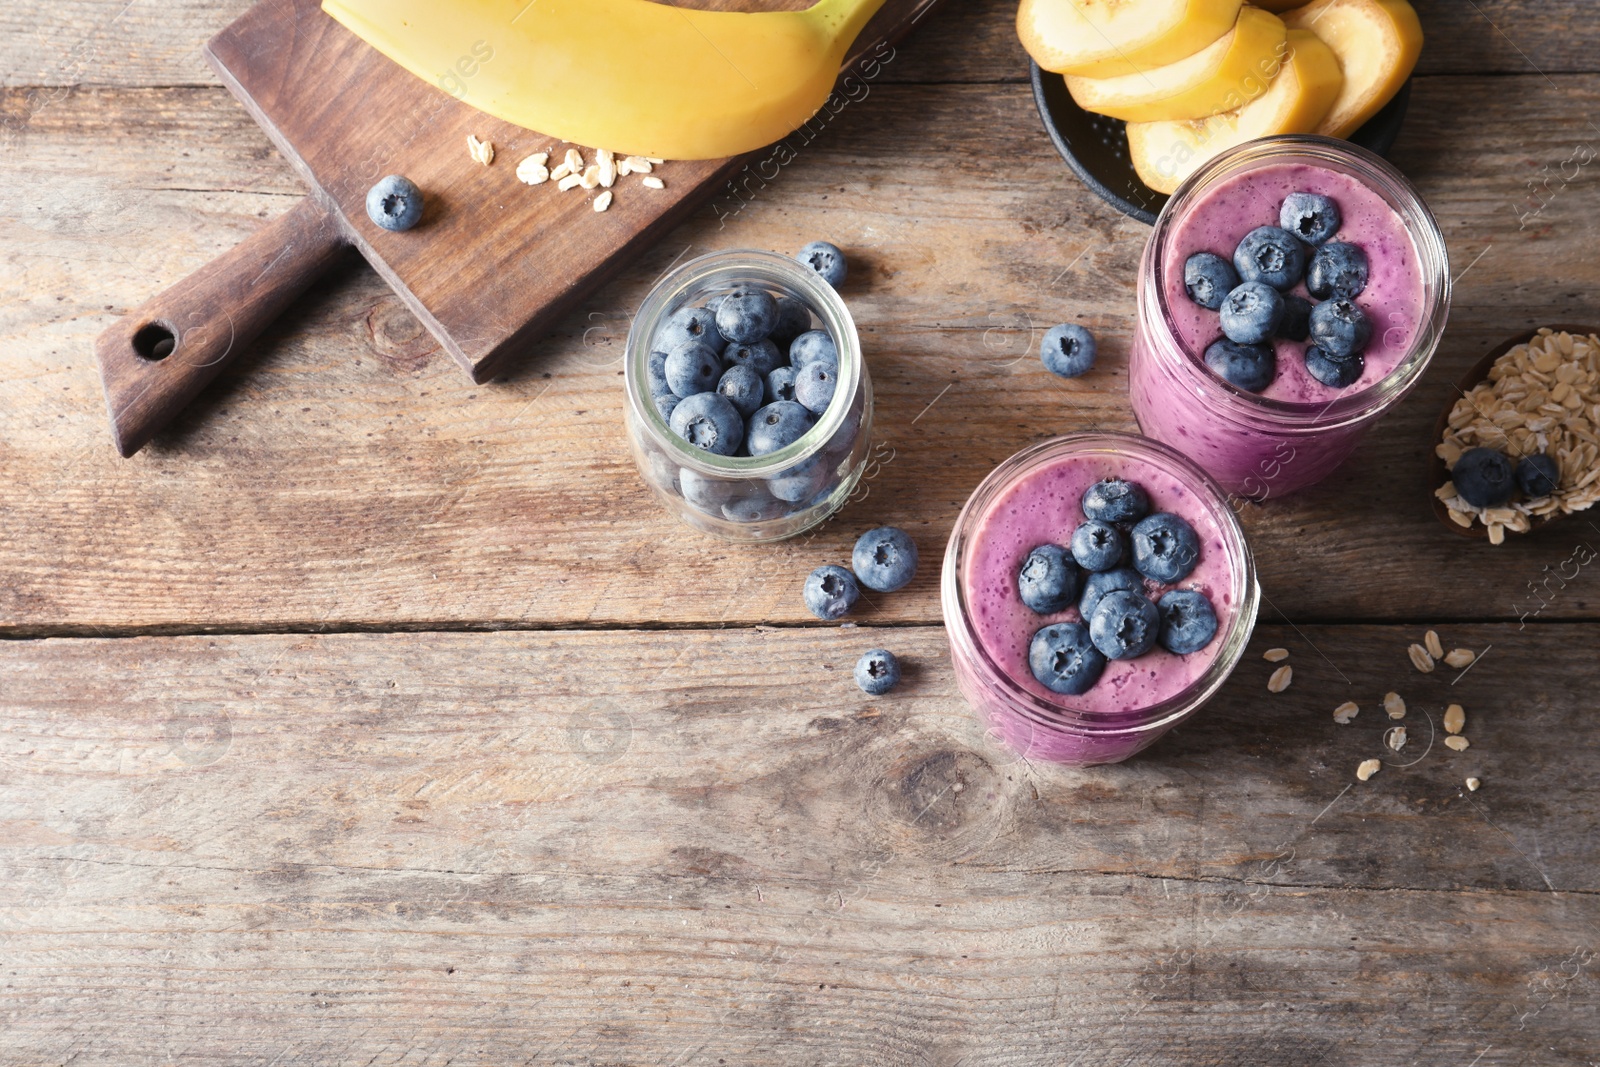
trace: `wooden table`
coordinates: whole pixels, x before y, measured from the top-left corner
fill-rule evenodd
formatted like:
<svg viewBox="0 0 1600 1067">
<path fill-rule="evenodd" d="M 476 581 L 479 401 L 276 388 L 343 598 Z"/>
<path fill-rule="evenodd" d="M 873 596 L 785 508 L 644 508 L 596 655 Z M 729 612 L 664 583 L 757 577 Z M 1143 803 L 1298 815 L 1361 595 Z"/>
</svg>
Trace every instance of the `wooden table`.
<svg viewBox="0 0 1600 1067">
<path fill-rule="evenodd" d="M 200 60 L 197 49 L 245 0 L 80 0 L 0 7 L 0 632 L 0 1004 L 0 1062 L 8 1064 L 767 1064 L 1595 1065 L 1600 1059 L 1599 576 L 1562 564 L 1600 539 L 1600 515 L 1498 549 L 1449 537 L 1429 515 L 1428 430 L 1456 375 L 1498 339 L 1544 321 L 1600 321 L 1600 229 L 1593 180 L 1600 88 L 1593 9 L 1581 0 L 1434 0 L 1419 5 L 1430 37 L 1396 159 L 1434 206 L 1459 279 L 1450 331 L 1428 377 L 1332 480 L 1300 497 L 1245 512 L 1268 604 L 1247 660 L 1205 712 L 1128 765 L 1079 771 L 1021 763 L 986 738 L 954 689 L 937 600 L 937 560 L 960 504 L 989 469 L 1024 444 L 1074 428 L 1133 429 L 1124 381 L 1136 261 L 1147 231 L 1087 194 L 1055 156 L 1035 117 L 1007 0 L 950 0 L 778 179 L 706 208 L 608 286 L 506 380 L 472 387 L 365 266 L 345 267 L 154 446 L 124 462 L 110 445 L 90 341 L 106 323 L 295 203 L 302 186 Z M 774 547 L 732 548 L 674 525 L 646 495 L 623 449 L 620 357 L 631 308 L 679 256 L 738 245 L 789 250 L 818 235 L 841 243 L 879 400 L 878 453 L 863 495 L 820 532 Z M 801 577 L 880 522 L 910 529 L 926 560 L 915 582 L 842 627 L 816 625 L 799 600 Z M 1081 320 L 1102 338 L 1102 367 L 1077 383 L 1052 379 L 1032 356 L 1040 329 Z M 895 649 L 910 667 L 900 691 L 875 701 L 854 690 L 848 666 L 872 644 Z M 1413 745 L 1364 785 L 1354 767 L 1379 751 L 1388 689 L 1409 700 Z M 1404 650 L 1428 628 L 1485 656 L 1470 672 L 1415 673 Z M 1424 745 L 1450 701 L 1467 707 L 1469 751 Z M 1270 696 L 1262 650 L 1290 648 L 1294 686 Z M 1344 728 L 1329 713 L 1348 698 L 1363 712 Z"/>
</svg>

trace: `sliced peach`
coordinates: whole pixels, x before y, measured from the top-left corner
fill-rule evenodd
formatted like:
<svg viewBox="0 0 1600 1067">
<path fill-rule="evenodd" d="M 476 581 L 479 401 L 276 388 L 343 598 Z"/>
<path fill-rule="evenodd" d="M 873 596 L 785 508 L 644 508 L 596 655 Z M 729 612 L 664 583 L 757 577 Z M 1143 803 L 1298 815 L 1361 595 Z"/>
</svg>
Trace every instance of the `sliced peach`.
<svg viewBox="0 0 1600 1067">
<path fill-rule="evenodd" d="M 1246 84 L 1265 85 L 1277 71 L 1286 50 L 1287 27 L 1276 15 L 1248 5 L 1241 9 L 1234 29 L 1193 56 L 1145 72 L 1098 80 L 1068 74 L 1065 79 L 1074 101 L 1087 110 L 1133 122 L 1198 119 L 1227 110 Z"/>
<path fill-rule="evenodd" d="M 1127 75 L 1170 64 L 1200 51 L 1226 34 L 1236 23 L 1242 0 L 1022 0 L 1017 17 L 1018 32 L 1025 49 L 1042 68 L 1058 73 L 1104 78 Z"/>
<path fill-rule="evenodd" d="M 1422 47 L 1422 29 L 1417 15 L 1408 0 L 1317 0 L 1284 15 L 1289 27 L 1313 32 L 1334 50 L 1345 78 L 1342 91 L 1315 132 L 1334 137 L 1348 137 L 1394 97 L 1413 71 Z"/>
<path fill-rule="evenodd" d="M 1343 79 L 1333 50 L 1308 30 L 1289 30 L 1287 55 L 1271 83 L 1258 89 L 1253 97 L 1235 110 L 1196 120 L 1127 124 L 1131 161 L 1142 180 L 1154 190 L 1170 193 L 1205 162 L 1231 148 L 1257 138 L 1313 131 L 1338 95 Z"/>
</svg>

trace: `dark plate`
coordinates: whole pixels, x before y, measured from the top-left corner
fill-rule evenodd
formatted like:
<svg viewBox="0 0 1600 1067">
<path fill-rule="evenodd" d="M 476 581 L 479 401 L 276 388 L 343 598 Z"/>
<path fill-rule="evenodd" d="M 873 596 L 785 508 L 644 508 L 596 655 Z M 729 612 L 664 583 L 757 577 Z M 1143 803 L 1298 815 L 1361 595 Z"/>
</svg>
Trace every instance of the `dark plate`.
<svg viewBox="0 0 1600 1067">
<path fill-rule="evenodd" d="M 1124 121 L 1084 111 L 1072 98 L 1062 76 L 1044 71 L 1030 60 L 1031 78 L 1036 105 L 1049 137 L 1066 162 L 1088 187 L 1123 213 L 1151 225 L 1169 197 L 1149 188 L 1137 175 L 1129 158 Z M 1381 156 L 1386 156 L 1398 135 L 1407 109 L 1411 85 L 1409 79 L 1392 100 L 1348 140 Z"/>
</svg>

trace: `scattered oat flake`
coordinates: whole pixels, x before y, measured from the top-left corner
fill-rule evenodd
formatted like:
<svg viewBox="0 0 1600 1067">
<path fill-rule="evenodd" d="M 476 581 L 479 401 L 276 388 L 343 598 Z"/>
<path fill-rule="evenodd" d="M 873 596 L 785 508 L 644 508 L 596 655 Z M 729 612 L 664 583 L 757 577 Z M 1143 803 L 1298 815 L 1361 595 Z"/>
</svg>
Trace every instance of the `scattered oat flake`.
<svg viewBox="0 0 1600 1067">
<path fill-rule="evenodd" d="M 1404 699 L 1397 693 L 1388 691 L 1383 699 L 1383 706 L 1389 717 L 1396 720 L 1404 718 L 1407 709 Z"/>
<path fill-rule="evenodd" d="M 657 165 L 665 163 L 665 159 L 654 157 L 645 157 L 646 161 Z"/>
<path fill-rule="evenodd" d="M 612 203 L 613 197 L 613 193 L 609 190 L 604 190 L 595 199 L 593 203 L 593 210 L 598 213 L 606 211 Z"/>
<path fill-rule="evenodd" d="M 1444 726 L 1448 734 L 1455 735 L 1460 734 L 1464 728 L 1465 714 L 1461 704 L 1452 704 L 1447 707 L 1443 717 Z"/>
<path fill-rule="evenodd" d="M 1381 761 L 1377 759 L 1369 759 L 1360 763 L 1355 774 L 1359 780 L 1364 782 L 1368 780 L 1381 769 Z"/>
<path fill-rule="evenodd" d="M 558 189 L 561 191 L 567 191 L 581 185 L 582 179 L 580 175 L 573 174 L 569 174 L 558 181 Z"/>
<path fill-rule="evenodd" d="M 1333 710 L 1333 717 L 1335 722 L 1342 725 L 1350 723 L 1357 715 L 1359 711 L 1358 705 L 1353 702 L 1345 702 Z"/>
<path fill-rule="evenodd" d="M 532 185 L 542 184 L 550 179 L 552 172 L 544 165 L 548 157 L 546 153 L 537 153 L 528 157 L 518 164 L 516 171 L 516 178 L 525 184 Z"/>
<path fill-rule="evenodd" d="M 1407 731 L 1404 726 L 1390 728 L 1385 735 L 1385 744 L 1392 750 L 1396 752 L 1402 751 L 1407 742 Z"/>
<path fill-rule="evenodd" d="M 1430 629 L 1425 633 L 1424 645 L 1429 654 L 1436 660 L 1442 659 L 1445 655 L 1441 640 L 1436 631 Z"/>
<path fill-rule="evenodd" d="M 637 156 L 627 156 L 624 161 L 629 167 L 632 172 L 642 174 L 648 174 L 652 172 L 653 168 L 653 163 L 649 160 L 643 157 Z"/>
<path fill-rule="evenodd" d="M 583 158 L 580 152 L 575 148 L 569 148 L 564 155 L 564 162 L 570 173 L 581 173 L 584 168 Z"/>
<path fill-rule="evenodd" d="M 1423 673 L 1432 673 L 1435 664 L 1433 658 L 1422 645 L 1413 643 L 1408 647 L 1408 654 L 1412 663 L 1417 670 Z"/>
<path fill-rule="evenodd" d="M 632 173 L 632 166 L 625 157 L 623 160 L 618 161 L 616 166 L 618 176 L 626 176 Z"/>
<path fill-rule="evenodd" d="M 583 172 L 581 176 L 581 184 L 584 189 L 592 189 L 597 187 L 600 183 L 600 169 L 598 165 L 589 165 Z"/>
<path fill-rule="evenodd" d="M 551 170 L 550 177 L 554 180 L 558 181 L 570 175 L 572 171 L 570 167 L 567 163 L 563 162 Z"/>
<path fill-rule="evenodd" d="M 1283 648 L 1274 648 L 1266 650 L 1262 657 L 1267 661 L 1276 663 L 1288 659 L 1290 654 L 1288 650 Z"/>
<path fill-rule="evenodd" d="M 1287 664 L 1276 669 L 1270 677 L 1267 687 L 1270 693 L 1280 693 L 1288 688 L 1292 680 L 1293 668 Z"/>
<path fill-rule="evenodd" d="M 1443 657 L 1445 663 L 1451 668 L 1460 669 L 1471 665 L 1475 659 L 1475 654 L 1470 649 L 1458 648 L 1452 650 Z"/>
<path fill-rule="evenodd" d="M 474 134 L 469 134 L 466 139 L 471 158 L 476 162 L 482 165 L 487 166 L 491 164 L 495 154 L 492 142 L 479 140 Z"/>
<path fill-rule="evenodd" d="M 1463 751 L 1469 747 L 1470 742 L 1464 736 L 1458 735 L 1450 735 L 1445 738 L 1444 742 L 1447 747 L 1458 752 Z"/>
<path fill-rule="evenodd" d="M 642 179 L 642 185 L 648 188 L 660 190 L 665 188 L 663 180 L 656 177 L 650 176 Z"/>
<path fill-rule="evenodd" d="M 1481 786 L 1481 780 L 1476 777 L 1468 777 L 1465 782 L 1468 791 L 1473 792 L 1477 791 Z"/>
</svg>

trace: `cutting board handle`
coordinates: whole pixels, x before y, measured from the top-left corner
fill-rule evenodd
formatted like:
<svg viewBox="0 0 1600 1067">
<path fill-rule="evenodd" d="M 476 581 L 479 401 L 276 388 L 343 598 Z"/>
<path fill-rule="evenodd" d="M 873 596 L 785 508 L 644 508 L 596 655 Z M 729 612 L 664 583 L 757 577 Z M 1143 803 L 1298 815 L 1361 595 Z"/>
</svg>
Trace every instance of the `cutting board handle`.
<svg viewBox="0 0 1600 1067">
<path fill-rule="evenodd" d="M 296 298 L 335 263 L 348 243 L 336 222 L 314 197 L 307 197 L 261 230 L 107 328 L 94 343 L 117 449 L 124 458 L 137 452 L 256 338 Z"/>
</svg>

